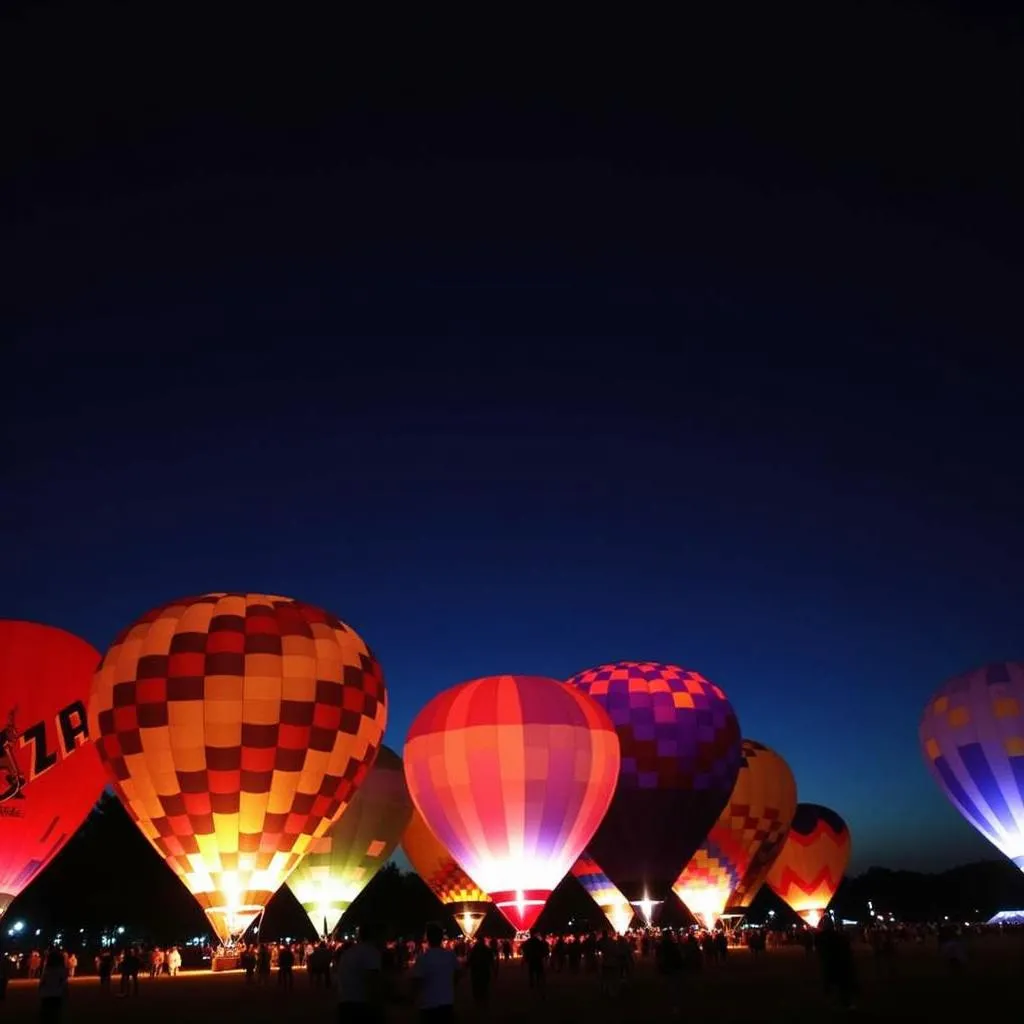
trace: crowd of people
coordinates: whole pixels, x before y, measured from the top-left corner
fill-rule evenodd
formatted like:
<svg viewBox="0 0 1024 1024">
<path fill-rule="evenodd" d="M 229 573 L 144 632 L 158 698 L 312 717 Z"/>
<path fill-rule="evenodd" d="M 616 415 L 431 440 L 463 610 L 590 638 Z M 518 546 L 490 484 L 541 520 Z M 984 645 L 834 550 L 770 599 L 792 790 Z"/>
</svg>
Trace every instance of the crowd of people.
<svg viewBox="0 0 1024 1024">
<path fill-rule="evenodd" d="M 732 933 L 695 929 L 640 929 L 620 936 L 608 931 L 467 940 L 447 938 L 440 925 L 429 924 L 422 939 L 385 939 L 372 927 L 363 927 L 355 939 L 312 942 L 261 942 L 233 948 L 230 965 L 242 969 L 246 984 L 294 987 L 296 968 L 303 969 L 310 987 L 334 990 L 341 1020 L 348 1024 L 378 1019 L 384 1001 L 411 1000 L 418 1004 L 424 1024 L 439 1024 L 451 1018 L 457 981 L 467 975 L 473 1001 L 481 1008 L 487 1007 L 495 977 L 514 962 L 524 970 L 529 987 L 543 997 L 548 972 L 595 975 L 603 994 L 615 998 L 632 974 L 637 961 L 648 961 L 663 975 L 681 977 L 725 962 L 734 946 L 744 944 L 753 955 L 784 945 L 800 945 L 819 959 L 824 987 L 842 1007 L 853 1007 L 858 991 L 853 944 L 859 940 L 871 949 L 880 964 L 888 962 L 901 944 L 933 942 L 954 969 L 963 962 L 968 937 L 985 929 L 978 926 L 889 924 L 879 921 L 864 927 L 842 929 L 826 917 L 818 928 L 775 932 L 754 928 Z M 10 977 L 38 980 L 42 1017 L 51 1024 L 59 1019 L 70 981 L 80 969 L 79 956 L 56 948 L 0 957 L 0 999 Z M 103 949 L 91 963 L 103 990 L 125 998 L 139 995 L 139 977 L 177 976 L 183 960 L 179 947 L 142 949 L 129 945 L 121 951 Z M 208 951 L 214 960 L 228 951 Z"/>
</svg>

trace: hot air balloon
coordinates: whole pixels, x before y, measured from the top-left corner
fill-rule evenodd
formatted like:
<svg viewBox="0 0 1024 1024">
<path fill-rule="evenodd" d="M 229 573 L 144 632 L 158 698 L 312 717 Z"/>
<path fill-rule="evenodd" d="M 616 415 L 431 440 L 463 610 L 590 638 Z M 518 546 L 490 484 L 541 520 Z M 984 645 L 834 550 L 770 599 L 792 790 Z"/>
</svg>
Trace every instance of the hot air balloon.
<svg viewBox="0 0 1024 1024">
<path fill-rule="evenodd" d="M 995 663 L 950 679 L 928 703 L 919 729 L 920 740 L 930 771 L 960 814 L 1017 866 L 1024 871 L 1024 663 Z"/>
<path fill-rule="evenodd" d="M 402 839 L 402 847 L 413 868 L 442 904 L 449 908 L 456 923 L 468 939 L 474 936 L 492 903 L 491 899 L 458 865 L 444 846 L 430 830 L 420 813 L 414 809 Z"/>
<path fill-rule="evenodd" d="M 100 656 L 90 644 L 60 629 L 28 622 L 0 620 L 0 918 L 14 899 L 41 872 L 84 821 L 103 790 L 107 777 L 89 737 L 86 708 L 91 680 Z"/>
<path fill-rule="evenodd" d="M 622 767 L 614 801 L 588 849 L 649 924 L 654 906 L 671 885 L 711 828 L 731 794 L 741 762 L 741 737 L 736 715 L 722 690 L 695 672 L 679 667 L 649 662 L 619 662 L 584 671 L 568 680 L 568 687 L 586 692 L 605 708 L 614 723 L 621 745 Z"/>
<path fill-rule="evenodd" d="M 753 872 L 760 872 L 760 883 L 785 840 L 797 807 L 796 784 L 791 769 L 778 754 L 756 741 L 743 739 L 741 768 L 728 803 L 710 832 L 676 880 L 673 890 L 688 909 L 707 929 L 713 929 L 727 907 L 734 903 L 734 894 L 747 878 L 755 882 Z M 759 857 L 761 865 L 753 863 Z"/>
<path fill-rule="evenodd" d="M 346 807 L 376 757 L 386 721 L 386 693 L 381 669 L 359 635 L 328 613 L 290 598 L 259 594 L 213 593 L 172 602 L 148 613 L 121 633 L 107 652 L 93 680 L 88 722 L 117 794 L 141 830 L 200 903 L 221 941 L 232 942 L 255 918 L 316 840 L 323 836 Z"/>
<path fill-rule="evenodd" d="M 633 909 L 626 898 L 610 880 L 597 863 L 588 853 L 584 852 L 571 869 L 572 874 L 583 886 L 604 914 L 609 923 L 618 935 L 622 935 L 628 930 L 634 915 Z"/>
<path fill-rule="evenodd" d="M 307 912 L 313 925 L 326 937 L 333 933 L 344 912 L 394 852 L 409 821 L 413 809 L 406 785 L 401 758 L 387 747 L 381 746 L 374 764 L 342 815 L 322 838 L 313 840 L 306 854 L 288 880 L 287 885 Z"/>
<path fill-rule="evenodd" d="M 831 809 L 815 804 L 799 803 L 790 830 L 781 850 L 768 872 L 766 881 L 773 891 L 811 927 L 816 927 L 838 888 L 848 863 L 851 850 L 851 839 L 849 829 L 841 817 Z"/>
<path fill-rule="evenodd" d="M 551 893 L 581 853 L 608 808 L 619 771 L 619 746 L 612 724 L 600 707 L 584 695 L 546 678 L 507 675 L 479 679 L 453 687 L 432 699 L 415 719 L 407 737 L 404 755 L 406 776 L 412 798 L 429 828 L 518 931 L 530 929 Z"/>
</svg>

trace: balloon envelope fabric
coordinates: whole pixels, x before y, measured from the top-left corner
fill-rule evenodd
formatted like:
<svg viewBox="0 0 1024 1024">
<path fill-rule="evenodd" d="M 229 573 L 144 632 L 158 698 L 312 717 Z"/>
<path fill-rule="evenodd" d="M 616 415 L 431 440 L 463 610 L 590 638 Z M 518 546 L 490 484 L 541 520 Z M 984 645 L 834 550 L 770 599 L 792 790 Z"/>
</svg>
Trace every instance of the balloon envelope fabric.
<svg viewBox="0 0 1024 1024">
<path fill-rule="evenodd" d="M 614 723 L 621 745 L 622 767 L 613 803 L 588 848 L 611 879 L 635 906 L 666 894 L 723 809 L 734 786 L 741 762 L 741 736 L 735 712 L 723 691 L 695 671 L 652 662 L 619 662 L 584 671 L 568 680 L 568 687 L 586 692 L 605 708 Z"/>
<path fill-rule="evenodd" d="M 634 915 L 633 909 L 622 893 L 610 880 L 590 854 L 585 851 L 575 863 L 571 870 L 573 875 L 582 885 L 600 909 L 614 930 L 621 935 L 628 930 Z"/>
<path fill-rule="evenodd" d="M 13 712 L 13 734 L 7 746 L 17 768 L 17 776 L 6 757 L 0 757 L 0 918 L 13 900 L 44 869 L 88 815 L 106 784 L 106 773 L 89 738 L 86 707 L 92 677 L 101 655 L 85 641 L 60 629 L 31 622 L 0 620 L 0 730 L 6 727 Z"/>
<path fill-rule="evenodd" d="M 1018 867 L 1024 869 L 1024 689 L 1024 663 L 993 663 L 949 680 L 934 696 L 925 709 L 919 732 L 922 749 L 932 775 L 962 816 Z"/>
<path fill-rule="evenodd" d="M 345 808 L 376 756 L 386 722 L 386 691 L 380 667 L 359 635 L 328 613 L 289 598 L 263 594 L 216 593 L 175 601 L 154 610 L 123 631 L 107 652 L 93 682 L 89 721 L 118 795 L 142 831 L 202 905 L 221 940 L 239 935 L 262 909 L 316 839 L 322 836 Z"/>
<path fill-rule="evenodd" d="M 851 850 L 851 836 L 845 821 L 834 811 L 821 805 L 802 803 L 797 806 L 793 822 L 782 849 L 768 872 L 767 882 L 773 891 L 811 927 L 815 927 L 837 891 L 849 861 Z"/>
<path fill-rule="evenodd" d="M 431 831 L 421 815 L 414 807 L 411 817 L 402 838 L 402 847 L 413 868 L 442 904 L 449 907 L 454 919 L 467 938 L 472 938 L 482 922 L 492 901 L 460 867 L 442 843 Z"/>
<path fill-rule="evenodd" d="M 306 854 L 288 880 L 287 885 L 306 911 L 315 928 L 325 936 L 332 934 L 344 913 L 396 849 L 412 812 L 401 758 L 387 747 L 382 746 L 372 767 L 341 816 L 323 837 L 313 840 Z"/>
<path fill-rule="evenodd" d="M 406 774 L 412 799 L 429 827 L 469 875 L 485 890 L 508 920 L 519 930 L 530 929 L 551 893 L 581 853 L 607 809 L 619 771 L 619 744 L 609 718 L 595 702 L 549 678 L 505 675 L 463 683 L 436 696 L 417 716 L 408 734 L 404 755 Z"/>
<path fill-rule="evenodd" d="M 708 928 L 713 928 L 727 907 L 735 904 L 734 893 L 747 878 L 755 893 L 787 837 L 797 806 L 796 781 L 788 765 L 778 754 L 756 741 L 744 739 L 741 769 L 728 803 L 709 833 L 678 878 L 673 889 L 685 906 Z"/>
</svg>

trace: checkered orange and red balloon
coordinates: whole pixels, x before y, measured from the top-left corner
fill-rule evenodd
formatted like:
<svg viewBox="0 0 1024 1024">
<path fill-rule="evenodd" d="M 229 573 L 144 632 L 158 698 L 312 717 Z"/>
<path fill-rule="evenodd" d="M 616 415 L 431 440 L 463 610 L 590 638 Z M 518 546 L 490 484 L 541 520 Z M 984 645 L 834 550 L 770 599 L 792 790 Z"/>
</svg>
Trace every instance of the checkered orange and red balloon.
<svg viewBox="0 0 1024 1024">
<path fill-rule="evenodd" d="M 206 911 L 217 934 L 224 940 L 240 933 L 251 922 L 308 851 L 342 813 L 373 762 L 386 725 L 387 702 L 382 670 L 360 636 L 329 613 L 289 598 L 263 594 L 213 593 L 172 602 L 152 611 L 124 630 L 106 653 L 93 681 L 88 723 L 118 795 L 141 830 Z"/>
<path fill-rule="evenodd" d="M 673 890 L 688 909 L 708 928 L 713 928 L 727 907 L 747 906 L 759 889 L 785 841 L 797 808 L 797 792 L 795 778 L 787 763 L 774 751 L 755 741 L 744 738 L 741 767 L 730 798 L 715 824 L 676 880 Z"/>
</svg>

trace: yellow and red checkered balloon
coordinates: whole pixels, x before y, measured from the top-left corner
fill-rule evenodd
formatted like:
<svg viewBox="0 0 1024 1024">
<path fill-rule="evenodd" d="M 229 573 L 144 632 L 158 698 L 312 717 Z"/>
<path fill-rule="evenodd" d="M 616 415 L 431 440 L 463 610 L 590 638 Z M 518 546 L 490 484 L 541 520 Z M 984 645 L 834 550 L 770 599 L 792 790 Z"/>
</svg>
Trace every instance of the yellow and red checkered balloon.
<svg viewBox="0 0 1024 1024">
<path fill-rule="evenodd" d="M 152 611 L 124 630 L 111 645 L 94 677 L 89 712 L 89 727 L 120 799 L 147 838 L 204 908 L 217 935 L 225 941 L 243 932 L 312 846 L 341 814 L 374 761 L 386 724 L 387 702 L 382 670 L 360 636 L 329 613 L 289 598 L 262 594 L 213 593 L 172 602 Z"/>
<path fill-rule="evenodd" d="M 674 883 L 673 890 L 690 912 L 708 928 L 713 928 L 728 906 L 747 906 L 760 887 L 786 839 L 797 808 L 797 792 L 795 778 L 787 763 L 774 751 L 755 741 L 744 738 L 741 767 L 729 801 L 711 830 Z"/>
</svg>

